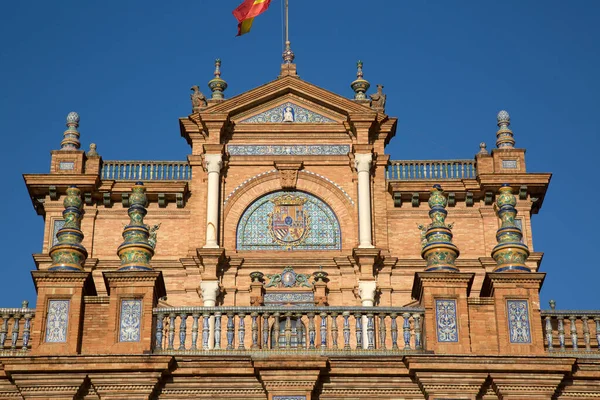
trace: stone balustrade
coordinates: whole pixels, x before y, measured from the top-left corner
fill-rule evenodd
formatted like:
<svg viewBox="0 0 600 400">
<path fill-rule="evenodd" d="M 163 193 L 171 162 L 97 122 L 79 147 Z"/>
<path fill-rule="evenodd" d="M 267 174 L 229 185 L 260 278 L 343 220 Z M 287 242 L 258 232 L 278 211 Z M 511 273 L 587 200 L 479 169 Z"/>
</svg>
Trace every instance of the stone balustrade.
<svg viewBox="0 0 600 400">
<path fill-rule="evenodd" d="M 321 354 L 388 354 L 424 352 L 422 329 L 424 310 L 419 308 L 401 307 L 324 307 L 302 306 L 266 306 L 262 307 L 181 307 L 155 308 L 153 312 L 155 317 L 155 337 L 154 352 L 164 354 L 180 353 L 191 354 L 215 354 L 249 352 L 257 352 L 264 355 L 285 352 L 317 352 Z"/>
<path fill-rule="evenodd" d="M 27 351 L 30 347 L 30 339 L 31 325 L 35 315 L 35 309 L 28 307 L 28 302 L 24 301 L 21 308 L 0 308 L 0 355 L 9 355 L 18 353 L 23 351 Z"/>
<path fill-rule="evenodd" d="M 127 181 L 178 181 L 191 179 L 191 169 L 187 161 L 103 161 L 101 171 L 101 179 L 105 179 Z"/>
<path fill-rule="evenodd" d="M 442 180 L 475 179 L 477 174 L 475 160 L 391 160 L 386 170 L 386 180 L 391 181 L 431 180 L 444 181 Z"/>
<path fill-rule="evenodd" d="M 600 310 L 542 310 L 541 314 L 545 335 L 545 346 L 547 351 L 551 352 L 600 354 Z"/>
</svg>

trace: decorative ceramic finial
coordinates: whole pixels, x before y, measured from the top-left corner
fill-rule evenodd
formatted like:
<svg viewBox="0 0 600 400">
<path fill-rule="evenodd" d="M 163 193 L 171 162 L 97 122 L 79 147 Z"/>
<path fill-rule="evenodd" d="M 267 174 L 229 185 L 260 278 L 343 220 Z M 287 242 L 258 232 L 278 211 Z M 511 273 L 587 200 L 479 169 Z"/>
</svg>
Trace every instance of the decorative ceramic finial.
<svg viewBox="0 0 600 400">
<path fill-rule="evenodd" d="M 129 197 L 130 205 L 128 212 L 130 220 L 129 224 L 124 228 L 123 235 L 124 241 L 118 248 L 117 253 L 121 260 L 121 265 L 118 271 L 129 271 L 133 270 L 142 271 L 147 271 L 151 270 L 150 261 L 155 252 L 149 241 L 150 233 L 149 228 L 144 222 L 144 216 L 148 213 L 145 207 L 147 200 L 146 193 L 146 189 L 142 182 L 138 182 L 132 187 L 132 192 Z"/>
<path fill-rule="evenodd" d="M 52 260 L 51 271 L 83 271 L 83 264 L 88 255 L 87 251 L 81 243 L 84 237 L 80 227 L 82 215 L 83 204 L 80 191 L 76 186 L 71 186 L 66 191 L 66 196 L 63 202 L 65 209 L 63 212 L 64 224 L 62 228 L 56 233 L 58 243 L 51 248 L 49 253 Z"/>
<path fill-rule="evenodd" d="M 224 100 L 224 95 L 223 93 L 226 89 L 228 85 L 221 77 L 221 73 L 220 69 L 221 65 L 221 59 L 215 59 L 215 65 L 214 78 L 207 83 L 209 87 L 212 92 L 211 100 Z"/>
<path fill-rule="evenodd" d="M 496 202 L 498 209 L 498 216 L 502 222 L 501 226 L 497 231 L 496 238 L 498 243 L 493 249 L 491 254 L 497 264 L 493 272 L 532 272 L 525 263 L 530 253 L 528 248 L 522 241 L 522 232 L 515 223 L 515 217 L 517 213 L 515 206 L 517 203 L 516 197 L 512 194 L 512 188 L 507 184 L 503 184 L 499 190 Z"/>
<path fill-rule="evenodd" d="M 75 112 L 71 112 L 67 115 L 66 120 L 67 129 L 64 133 L 64 137 L 61 143 L 61 150 L 77 150 L 80 148 L 80 144 L 79 139 L 80 135 L 78 129 L 80 119 L 79 115 Z"/>
<path fill-rule="evenodd" d="M 447 225 L 445 221 L 447 214 L 446 207 L 448 202 L 443 193 L 443 189 L 439 184 L 435 184 L 430 192 L 430 197 L 428 203 L 430 210 L 429 215 L 433 223 L 425 227 L 420 226 L 423 232 L 423 246 L 421 254 L 422 258 L 428 262 L 425 271 L 437 271 L 458 272 L 459 270 L 455 265 L 455 260 L 459 254 L 457 246 L 452 243 L 452 238 L 451 225 Z"/>
<path fill-rule="evenodd" d="M 551 310 L 555 310 L 556 306 L 556 304 L 555 300 L 551 299 L 549 302 L 549 303 Z"/>
<path fill-rule="evenodd" d="M 295 56 L 292 50 L 291 51 L 290 41 L 286 41 L 285 44 L 285 49 L 282 55 L 283 60 L 285 64 L 290 64 L 294 62 Z"/>
<path fill-rule="evenodd" d="M 513 148 L 515 143 L 512 130 L 509 128 L 510 122 L 510 117 L 507 111 L 501 110 L 497 115 L 497 124 L 499 128 L 496 134 L 497 136 L 496 146 L 499 148 Z"/>
<path fill-rule="evenodd" d="M 97 146 L 95 143 L 91 143 L 90 146 L 89 151 L 85 154 L 89 157 L 98 157 L 99 155 L 97 152 Z"/>
<path fill-rule="evenodd" d="M 479 145 L 480 150 L 479 150 L 478 154 L 481 155 L 488 155 L 489 153 L 487 149 L 487 146 L 485 142 L 481 142 Z"/>
<path fill-rule="evenodd" d="M 351 83 L 351 88 L 355 91 L 354 100 L 367 100 L 366 93 L 370 86 L 369 82 L 363 78 L 363 62 L 359 60 L 357 63 L 357 79 Z"/>
</svg>

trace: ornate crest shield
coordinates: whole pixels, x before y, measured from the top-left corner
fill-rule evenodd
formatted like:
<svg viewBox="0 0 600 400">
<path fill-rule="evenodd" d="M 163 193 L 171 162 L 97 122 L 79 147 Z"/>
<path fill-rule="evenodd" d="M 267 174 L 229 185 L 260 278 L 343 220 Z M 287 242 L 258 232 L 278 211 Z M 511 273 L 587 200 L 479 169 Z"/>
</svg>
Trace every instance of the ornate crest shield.
<svg viewBox="0 0 600 400">
<path fill-rule="evenodd" d="M 302 243 L 306 238 L 308 234 L 310 225 L 310 217 L 303 208 L 307 200 L 305 197 L 294 195 L 286 195 L 277 196 L 271 200 L 274 205 L 273 212 L 268 214 L 269 233 L 275 242 L 289 249 Z"/>
</svg>

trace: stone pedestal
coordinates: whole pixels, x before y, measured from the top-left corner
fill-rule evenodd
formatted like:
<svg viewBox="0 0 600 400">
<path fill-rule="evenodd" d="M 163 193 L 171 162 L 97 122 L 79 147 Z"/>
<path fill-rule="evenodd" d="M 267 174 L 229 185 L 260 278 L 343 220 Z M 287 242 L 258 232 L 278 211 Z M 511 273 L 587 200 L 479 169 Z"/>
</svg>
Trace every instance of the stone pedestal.
<svg viewBox="0 0 600 400">
<path fill-rule="evenodd" d="M 544 332 L 540 312 L 539 292 L 545 277 L 545 273 L 500 272 L 502 273 L 487 273 L 482 286 L 481 297 L 490 297 L 494 298 L 495 314 L 495 319 L 498 329 L 499 354 L 506 355 L 524 355 L 545 354 L 544 347 Z"/>
<path fill-rule="evenodd" d="M 110 300 L 108 321 L 106 329 L 107 345 L 106 349 L 108 354 L 143 354 L 151 351 L 154 339 L 153 330 L 154 323 L 152 310 L 156 305 L 159 298 L 167 295 L 161 271 L 113 271 L 103 273 Z"/>
<path fill-rule="evenodd" d="M 424 326 L 428 328 L 423 332 L 427 350 L 432 350 L 436 353 L 471 354 L 470 341 L 470 330 L 468 306 L 467 301 L 473 279 L 475 274 L 471 273 L 445 272 L 417 272 L 415 276 L 412 291 L 412 297 L 418 300 L 425 309 L 425 320 Z"/>
<path fill-rule="evenodd" d="M 84 307 L 83 302 L 83 295 L 97 295 L 91 273 L 87 272 L 59 271 L 32 271 L 32 275 L 37 292 L 36 318 L 32 326 L 31 339 L 32 355 L 74 355 L 79 353 L 81 349 L 81 339 Z"/>
</svg>

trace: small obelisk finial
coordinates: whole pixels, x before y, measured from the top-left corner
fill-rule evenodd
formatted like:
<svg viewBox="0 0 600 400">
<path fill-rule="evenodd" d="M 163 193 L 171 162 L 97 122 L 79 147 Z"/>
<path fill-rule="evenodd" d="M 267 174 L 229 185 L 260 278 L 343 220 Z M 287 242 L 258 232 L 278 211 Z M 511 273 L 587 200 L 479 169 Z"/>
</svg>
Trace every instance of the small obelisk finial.
<svg viewBox="0 0 600 400">
<path fill-rule="evenodd" d="M 421 253 L 422 258 L 428 262 L 425 271 L 429 272 L 434 271 L 458 272 L 459 270 L 455 265 L 455 260 L 460 253 L 458 247 L 452 243 L 453 235 L 451 231 L 451 226 L 447 225 L 445 221 L 447 214 L 446 208 L 448 201 L 444 195 L 442 187 L 438 184 L 435 184 L 430 191 L 430 197 L 428 203 L 430 208 L 429 215 L 432 222 L 424 231 L 424 241 Z"/>
<path fill-rule="evenodd" d="M 497 124 L 499 128 L 496 134 L 497 138 L 496 144 L 497 148 L 513 148 L 515 143 L 512 130 L 509 128 L 510 122 L 510 116 L 508 112 L 502 109 L 497 115 Z"/>
<path fill-rule="evenodd" d="M 370 88 L 370 83 L 363 78 L 363 62 L 359 60 L 357 63 L 357 79 L 351 83 L 351 88 L 355 91 L 354 100 L 361 101 L 368 101 L 366 95 L 366 91 Z"/>
<path fill-rule="evenodd" d="M 215 100 L 219 101 L 224 100 L 224 95 L 223 93 L 226 89 L 228 85 L 227 85 L 226 81 L 221 78 L 221 72 L 220 68 L 221 66 L 221 62 L 220 58 L 215 60 L 215 65 L 214 78 L 209 81 L 208 84 L 209 87 L 212 92 L 211 100 Z"/>
<path fill-rule="evenodd" d="M 77 150 L 80 148 L 80 144 L 79 139 L 80 135 L 78 129 L 80 119 L 79 115 L 75 112 L 71 112 L 67 115 L 66 120 L 67 130 L 65 130 L 63 139 L 61 142 L 61 150 Z"/>
<path fill-rule="evenodd" d="M 72 186 L 66 189 L 66 196 L 63 202 L 65 209 L 63 212 L 64 224 L 62 228 L 56 233 L 58 243 L 50 248 L 49 254 L 52 259 L 52 264 L 49 270 L 54 271 L 83 271 L 83 264 L 88 255 L 87 251 L 81 243 L 84 237 L 80 228 L 81 224 L 82 212 L 83 204 L 80 191 L 76 186 Z"/>
<path fill-rule="evenodd" d="M 128 213 L 130 220 L 129 224 L 124 228 L 123 235 L 124 241 L 118 248 L 117 253 L 121 260 L 121 265 L 118 271 L 151 271 L 150 261 L 155 252 L 149 241 L 150 234 L 149 228 L 144 222 L 144 216 L 148 213 L 145 207 L 147 200 L 146 193 L 146 189 L 142 182 L 137 182 L 132 188 L 132 192 L 129 197 L 130 205 Z"/>
<path fill-rule="evenodd" d="M 491 254 L 497 264 L 493 272 L 532 272 L 525 263 L 530 253 L 527 245 L 521 242 L 522 238 L 522 233 L 519 227 L 515 223 L 515 218 L 517 211 L 515 207 L 517 203 L 516 197 L 512 193 L 512 189 L 508 184 L 504 184 L 500 187 L 496 202 L 498 209 L 498 216 L 502 222 L 501 227 L 497 230 L 496 237 L 498 243 L 493 249 Z"/>
</svg>

